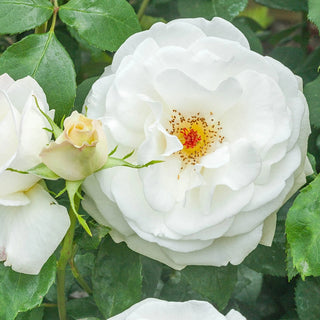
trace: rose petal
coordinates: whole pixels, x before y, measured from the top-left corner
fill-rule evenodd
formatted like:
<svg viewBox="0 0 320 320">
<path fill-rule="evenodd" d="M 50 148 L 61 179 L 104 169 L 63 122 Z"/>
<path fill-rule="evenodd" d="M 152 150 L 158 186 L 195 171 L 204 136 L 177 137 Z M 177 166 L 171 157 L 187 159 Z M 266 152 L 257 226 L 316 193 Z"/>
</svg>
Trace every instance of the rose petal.
<svg viewBox="0 0 320 320">
<path fill-rule="evenodd" d="M 226 319 L 223 315 L 216 310 L 209 302 L 192 300 L 184 302 L 168 302 L 153 298 L 149 298 L 137 303 L 121 313 L 109 319 L 110 320 L 139 320 L 143 319 L 148 320 L 155 319 L 155 314 L 157 319 L 161 319 L 174 320 L 178 319 L 191 320 L 196 320 L 200 319 L 205 320 L 222 320 Z M 238 312 L 229 312 L 232 316 L 237 315 L 238 317 Z M 242 320 L 243 318 L 226 318 L 229 319 Z"/>
<path fill-rule="evenodd" d="M 57 247 L 64 236 L 70 224 L 69 218 L 66 209 L 62 206 L 58 205 L 55 201 L 40 185 L 36 185 L 25 194 L 30 199 L 30 203 L 24 206 L 0 207 L 0 216 L 1 220 L 0 229 L 0 247 L 4 248 L 5 256 L 5 266 L 11 266 L 14 271 L 30 274 L 38 274 L 41 268 Z"/>
<path fill-rule="evenodd" d="M 200 28 L 207 36 L 212 37 L 216 37 L 228 40 L 236 41 L 244 47 L 250 49 L 248 41 L 241 31 L 229 22 L 219 17 L 215 17 L 210 21 L 203 18 L 182 19 L 182 21 L 190 23 Z M 169 23 L 174 23 L 174 20 Z M 181 21 L 180 19 L 175 21 Z"/>
<path fill-rule="evenodd" d="M 252 183 L 259 174 L 261 167 L 261 160 L 257 151 L 250 143 L 250 142 L 244 139 L 240 139 L 229 145 L 230 161 L 223 166 L 218 168 L 210 169 L 206 169 L 204 176 L 208 183 L 218 185 L 225 185 L 229 187 L 233 190 L 238 190 Z"/>
<path fill-rule="evenodd" d="M 236 103 L 242 91 L 237 81 L 233 79 L 228 79 L 219 86 L 216 91 L 209 91 L 182 72 L 177 70 L 165 70 L 155 78 L 155 88 L 166 104 L 172 108 L 178 110 L 187 116 L 196 114 L 195 110 L 206 115 L 213 111 L 214 116 L 219 118 L 227 110 Z"/>
<path fill-rule="evenodd" d="M 15 116 L 19 117 L 17 114 L 15 115 L 14 111 L 8 99 L 6 94 L 0 90 L 0 103 L 1 107 L 0 112 L 0 173 L 8 167 L 16 155 L 16 151 L 18 144 L 18 130 L 16 124 Z M 10 142 L 8 145 L 8 140 Z"/>
<path fill-rule="evenodd" d="M 0 76 L 0 90 L 7 91 L 10 86 L 14 83 L 14 80 L 6 73 L 1 75 Z"/>
</svg>

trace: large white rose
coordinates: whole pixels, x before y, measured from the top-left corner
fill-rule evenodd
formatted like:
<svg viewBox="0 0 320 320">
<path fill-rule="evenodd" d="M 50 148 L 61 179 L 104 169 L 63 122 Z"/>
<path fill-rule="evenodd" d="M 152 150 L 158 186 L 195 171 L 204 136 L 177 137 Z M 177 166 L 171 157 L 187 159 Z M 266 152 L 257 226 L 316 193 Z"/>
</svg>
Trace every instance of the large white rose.
<svg viewBox="0 0 320 320">
<path fill-rule="evenodd" d="M 49 124 L 37 108 L 34 97 L 35 95 L 41 109 L 52 117 L 54 113 L 49 111 L 44 92 L 35 80 L 29 77 L 15 81 L 6 74 L 2 74 L 0 78 L 0 259 L 7 266 L 11 266 L 14 271 L 31 274 L 37 274 L 63 238 L 70 224 L 68 214 L 65 208 L 57 204 L 55 200 L 38 184 L 39 178 L 32 175 L 25 175 L 5 170 L 9 167 L 23 171 L 31 168 L 41 162 L 39 154 L 42 149 L 50 140 L 51 134 L 42 128 L 49 128 Z"/>
<path fill-rule="evenodd" d="M 187 265 L 214 265 L 239 264 L 260 243 L 270 246 L 275 232 L 276 212 L 287 199 L 305 183 L 306 174 L 311 173 L 310 164 L 306 157 L 307 141 L 310 130 L 307 104 L 302 92 L 302 81 L 283 65 L 271 58 L 262 56 L 250 50 L 248 42 L 241 32 L 230 23 L 220 18 L 215 18 L 211 21 L 199 18 L 175 20 L 167 24 L 157 23 L 149 30 L 131 36 L 115 54 L 112 66 L 107 68 L 102 76 L 93 86 L 87 98 L 88 116 L 101 119 L 107 129 L 109 148 L 118 145 L 120 154 L 136 149 L 133 160 L 140 164 L 153 160 L 163 160 L 164 162 L 138 171 L 123 167 L 104 170 L 89 177 L 85 183 L 86 196 L 84 207 L 98 221 L 112 227 L 111 236 L 116 242 L 125 241 L 131 249 L 165 263 L 173 268 L 180 269 Z"/>
<path fill-rule="evenodd" d="M 108 319 L 111 320 L 141 320 L 139 319 L 148 320 L 176 320 L 180 319 L 187 320 L 247 320 L 239 312 L 232 310 L 225 316 L 218 311 L 208 302 L 192 300 L 184 302 L 170 302 L 152 298 L 148 298 L 134 305 L 120 314 Z"/>
</svg>

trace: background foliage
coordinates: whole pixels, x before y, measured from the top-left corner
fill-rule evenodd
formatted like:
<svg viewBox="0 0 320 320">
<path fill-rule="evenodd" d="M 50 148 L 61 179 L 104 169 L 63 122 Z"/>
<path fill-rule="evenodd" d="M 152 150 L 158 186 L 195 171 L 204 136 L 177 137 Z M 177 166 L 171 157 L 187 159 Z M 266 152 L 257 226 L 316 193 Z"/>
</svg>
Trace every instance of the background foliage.
<svg viewBox="0 0 320 320">
<path fill-rule="evenodd" d="M 128 37 L 138 31 L 148 29 L 154 22 L 167 21 L 181 17 L 204 17 L 210 19 L 215 16 L 220 16 L 233 22 L 248 38 L 252 50 L 278 59 L 304 80 L 304 90 L 310 109 L 312 132 L 309 142 L 310 157 L 316 173 L 308 179 L 309 185 L 287 202 L 279 212 L 276 234 L 272 247 L 260 246 L 246 258 L 242 265 L 217 268 L 190 266 L 181 271 L 177 271 L 129 250 L 125 244 L 113 244 L 108 235 L 108 229 L 98 225 L 86 215 L 87 222 L 93 234 L 91 239 L 80 227 L 76 231 L 76 242 L 73 258 L 67 272 L 66 294 L 68 299 L 67 308 L 69 319 L 104 319 L 116 314 L 144 298 L 153 297 L 176 301 L 195 299 L 207 300 L 225 313 L 231 308 L 237 309 L 250 320 L 316 320 L 320 319 L 320 201 L 320 181 L 316 174 L 320 164 L 320 79 L 318 75 L 320 60 L 319 32 L 320 22 L 320 0 L 238 0 L 69 0 L 52 1 L 46 0 L 0 0 L 0 73 L 8 73 L 15 79 L 30 75 L 38 81 L 45 91 L 50 106 L 56 109 L 56 120 L 59 121 L 73 109 L 81 110 L 84 99 L 92 84 L 103 71 L 104 67 L 112 62 L 113 54 Z M 55 273 L 56 258 L 54 254 L 38 276 L 29 276 L 16 273 L 0 264 L 0 320 L 57 320 Z M 50 189 L 59 191 L 60 186 L 52 182 Z M 65 203 L 66 199 L 61 197 L 60 202 Z"/>
</svg>

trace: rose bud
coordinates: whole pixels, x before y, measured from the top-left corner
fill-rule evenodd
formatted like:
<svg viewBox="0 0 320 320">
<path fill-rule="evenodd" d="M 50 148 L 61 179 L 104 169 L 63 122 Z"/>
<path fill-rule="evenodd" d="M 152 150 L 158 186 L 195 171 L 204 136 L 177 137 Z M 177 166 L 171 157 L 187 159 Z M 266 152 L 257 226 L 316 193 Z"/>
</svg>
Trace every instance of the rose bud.
<svg viewBox="0 0 320 320">
<path fill-rule="evenodd" d="M 100 121 L 90 119 L 75 111 L 70 116 L 64 120 L 64 130 L 60 136 L 53 142 L 43 149 L 40 156 L 44 164 L 55 173 L 66 180 L 74 181 L 83 179 L 100 169 L 105 163 L 108 157 L 107 148 L 107 139 Z"/>
</svg>

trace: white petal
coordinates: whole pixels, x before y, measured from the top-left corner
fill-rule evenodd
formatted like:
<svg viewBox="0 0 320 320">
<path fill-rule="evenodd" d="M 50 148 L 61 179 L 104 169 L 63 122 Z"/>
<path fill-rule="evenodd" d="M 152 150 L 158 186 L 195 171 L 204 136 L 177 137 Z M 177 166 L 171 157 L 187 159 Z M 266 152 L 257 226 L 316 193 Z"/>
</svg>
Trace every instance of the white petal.
<svg viewBox="0 0 320 320">
<path fill-rule="evenodd" d="M 184 73 L 209 90 L 214 90 L 224 78 L 220 78 L 226 66 L 225 62 L 223 61 L 217 56 L 207 50 L 203 50 L 191 51 L 193 50 L 172 46 L 160 48 L 157 52 L 146 60 L 143 65 L 148 70 L 148 74 L 155 76 L 163 71 L 167 69 L 176 69 Z"/>
<path fill-rule="evenodd" d="M 99 119 L 103 117 L 106 111 L 106 98 L 110 87 L 114 79 L 114 76 L 103 75 L 94 83 L 84 103 L 83 112 L 85 112 L 85 107 L 87 107 L 87 117 L 94 119 Z M 105 73 L 111 70 L 111 67 L 107 67 Z"/>
<path fill-rule="evenodd" d="M 226 316 L 226 320 L 246 320 L 246 318 L 239 313 L 239 312 L 232 309 L 233 310 L 230 310 Z"/>
<path fill-rule="evenodd" d="M 18 131 L 16 123 L 15 116 L 13 108 L 8 99 L 7 95 L 0 89 L 0 103 L 1 107 L 0 112 L 0 173 L 7 168 L 16 155 L 16 151 L 18 144 Z"/>
<path fill-rule="evenodd" d="M 14 82 L 14 80 L 6 73 L 1 75 L 0 76 L 0 90 L 7 91 L 7 90 Z"/>
<path fill-rule="evenodd" d="M 5 266 L 11 266 L 14 271 L 30 274 L 38 274 L 43 265 L 52 254 L 63 238 L 70 224 L 69 217 L 66 209 L 62 206 L 58 205 L 55 201 L 40 185 L 36 185 L 26 193 L 30 200 L 29 204 L 24 206 L 10 207 L 0 206 L 0 215 L 1 219 L 0 232 L 0 247 L 4 248 L 6 261 Z"/>
<path fill-rule="evenodd" d="M 281 88 L 281 89 L 287 97 L 292 97 L 296 96 L 299 89 L 299 84 L 298 84 L 296 76 L 293 74 L 291 70 L 284 65 L 278 61 L 272 58 L 273 57 L 266 56 L 264 58 L 270 66 L 276 73 L 277 71 L 278 79 L 277 83 L 278 82 Z"/>
<path fill-rule="evenodd" d="M 39 85 L 34 79 L 29 76 L 18 80 L 13 84 L 10 87 L 7 92 L 10 99 L 15 108 L 21 113 L 22 113 L 26 105 L 30 103 L 29 100 L 30 95 L 35 95 L 40 107 L 43 111 L 47 113 L 49 109 L 44 91 L 42 89 Z M 32 104 L 34 104 L 34 97 L 32 97 Z"/>
<path fill-rule="evenodd" d="M 166 227 L 164 223 L 164 213 L 157 211 L 150 206 L 145 197 L 142 183 L 139 178 L 138 172 L 129 168 L 122 167 L 114 177 L 111 188 L 113 196 L 121 211 L 125 219 L 132 229 L 137 233 L 144 232 L 149 234 L 156 238 L 157 236 L 164 237 L 173 238 L 177 237 L 177 234 Z M 168 198 L 167 201 L 170 201 L 170 204 L 175 200 Z M 159 203 L 154 200 L 155 204 Z"/>
<path fill-rule="evenodd" d="M 226 140 L 233 141 L 241 137 L 253 142 L 256 147 L 266 152 L 270 149 L 268 145 L 273 145 L 281 142 L 287 139 L 290 135 L 289 113 L 286 104 L 285 97 L 278 86 L 273 79 L 267 76 L 248 70 L 240 74 L 236 77 L 243 89 L 243 94 L 240 100 L 236 106 L 232 108 L 220 119 L 223 127 L 223 133 Z"/>
<path fill-rule="evenodd" d="M 225 145 L 226 146 L 222 146 L 213 152 L 208 154 L 201 158 L 200 165 L 206 168 L 218 168 L 224 165 L 230 161 L 230 151 L 229 147 Z"/>
<path fill-rule="evenodd" d="M 25 102 L 25 106 L 22 113 L 19 131 L 19 144 L 15 161 L 11 164 L 17 169 L 22 170 L 26 170 L 40 163 L 41 161 L 39 155 L 44 146 L 50 141 L 51 133 L 43 128 L 50 128 L 49 124 L 44 117 L 37 108 L 35 104 L 34 97 L 30 94 Z"/>
<path fill-rule="evenodd" d="M 245 48 L 237 42 L 227 40 L 214 37 L 207 37 L 199 40 L 192 45 L 189 49 L 196 54 L 198 51 L 207 51 L 217 57 L 222 62 L 224 62 L 224 69 L 222 69 L 219 75 L 221 81 L 230 77 L 232 77 L 246 70 L 256 71 L 257 72 L 269 76 L 278 82 L 278 74 L 270 65 L 263 56 Z"/>
<path fill-rule="evenodd" d="M 127 39 L 121 46 L 117 51 L 114 56 L 112 64 L 112 72 L 116 72 L 122 61 L 126 56 L 131 55 L 132 55 L 135 50 L 140 43 L 149 36 L 150 32 L 148 29 L 147 31 L 139 32 L 134 34 Z"/>
<path fill-rule="evenodd" d="M 3 195 L 0 196 L 0 205 L 5 206 L 21 206 L 26 205 L 31 202 L 24 192 L 20 192 L 10 193 L 10 190 L 7 194 Z"/>
<path fill-rule="evenodd" d="M 280 208 L 284 203 L 287 199 L 287 196 L 292 189 L 294 181 L 294 178 L 291 176 L 285 183 L 285 185 L 281 193 L 275 198 L 271 201 L 266 203 L 266 204 L 251 211 L 243 211 L 237 214 L 235 218 L 234 222 L 232 226 L 225 235 L 228 236 L 232 236 L 247 232 L 255 228 L 259 225 L 263 224 L 264 220 L 271 214 Z"/>
<path fill-rule="evenodd" d="M 260 241 L 260 244 L 262 244 L 266 246 L 271 246 L 274 236 L 276 228 L 277 216 L 275 212 L 265 219 L 263 226 L 262 237 Z"/>
<path fill-rule="evenodd" d="M 171 69 L 165 70 L 156 77 L 154 85 L 159 94 L 166 104 L 173 109 L 176 109 L 186 115 L 191 115 L 195 113 L 195 110 L 206 115 L 213 111 L 214 116 L 218 118 L 232 106 L 236 103 L 242 92 L 239 83 L 234 79 L 228 79 L 219 86 L 216 91 L 210 91 L 205 88 L 182 72 L 178 70 Z"/>
<path fill-rule="evenodd" d="M 110 320 L 140 320 L 144 319 L 146 320 L 157 319 L 178 320 L 176 319 L 193 320 L 223 320 L 226 318 L 220 313 L 210 304 L 208 302 L 192 300 L 184 302 L 170 302 L 152 298 L 148 298 L 132 306 L 123 312 L 109 319 Z M 243 320 L 240 317 L 234 320 Z"/>
<path fill-rule="evenodd" d="M 258 154 L 256 149 L 245 139 L 240 139 L 229 145 L 230 161 L 223 166 L 219 168 L 213 169 L 206 169 L 205 175 L 210 184 L 214 183 L 216 185 L 226 185 L 234 190 L 238 190 L 252 183 L 259 174 L 261 167 L 261 161 Z"/>
<path fill-rule="evenodd" d="M 257 247 L 262 235 L 262 224 L 248 233 L 232 237 L 223 237 L 215 240 L 212 245 L 202 250 L 196 251 L 189 253 L 182 253 L 166 250 L 167 255 L 178 265 L 209 265 L 218 266 L 227 265 L 229 262 L 235 265 L 240 264 L 247 255 Z"/>
<path fill-rule="evenodd" d="M 132 230 L 124 219 L 119 209 L 115 203 L 111 201 L 106 192 L 110 187 L 113 176 L 107 175 L 111 172 L 119 168 L 114 168 L 110 169 L 104 170 L 90 176 L 84 181 L 83 186 L 85 192 L 85 196 L 82 202 L 83 208 L 98 222 L 113 229 L 115 229 L 127 236 L 132 234 L 134 232 Z"/>
<path fill-rule="evenodd" d="M 40 180 L 40 178 L 36 176 L 29 174 L 22 174 L 14 172 L 8 171 L 4 171 L 0 176 L 0 198 L 5 199 L 9 197 L 11 193 L 17 193 L 26 191 L 32 187 L 36 182 Z M 13 162 L 12 166 L 13 168 L 17 168 Z"/>
<path fill-rule="evenodd" d="M 253 185 L 251 185 L 236 192 L 225 186 L 217 186 L 213 191 L 211 186 L 204 186 L 193 190 L 187 194 L 187 198 L 185 203 L 179 203 L 171 213 L 166 216 L 165 223 L 169 228 L 190 239 L 214 239 L 224 234 L 229 229 L 233 222 L 233 218 L 242 208 L 246 206 L 251 199 L 253 194 Z"/>
<path fill-rule="evenodd" d="M 200 39 L 205 37 L 204 33 L 201 29 L 196 26 L 189 23 L 185 23 L 184 20 L 175 20 L 175 22 L 166 24 L 162 23 L 157 23 L 153 25 L 150 29 L 149 36 L 153 38 L 157 42 L 160 47 L 165 46 L 176 46 L 180 47 L 187 48 L 194 42 Z"/>
<path fill-rule="evenodd" d="M 235 41 L 241 44 L 244 48 L 250 49 L 248 41 L 244 35 L 236 27 L 226 20 L 219 17 L 214 17 L 211 21 L 205 20 L 207 19 L 201 18 L 184 19 L 174 20 L 175 21 L 180 21 L 187 22 L 191 24 L 195 25 L 201 29 L 207 36 L 212 37 L 216 37 L 229 40 Z M 173 24 L 173 21 L 169 22 Z"/>
<path fill-rule="evenodd" d="M 278 197 L 286 186 L 286 180 L 290 178 L 294 172 L 298 168 L 300 161 L 300 151 L 298 147 L 296 147 L 288 153 L 285 158 L 271 167 L 269 178 L 267 182 L 263 184 L 257 184 L 255 187 L 254 194 L 251 201 L 244 209 L 246 211 L 250 211 L 258 208 Z M 300 184 L 296 190 L 301 186 Z"/>
</svg>

